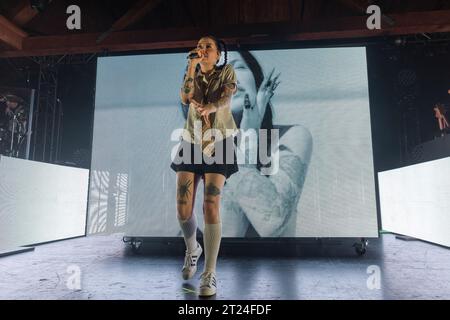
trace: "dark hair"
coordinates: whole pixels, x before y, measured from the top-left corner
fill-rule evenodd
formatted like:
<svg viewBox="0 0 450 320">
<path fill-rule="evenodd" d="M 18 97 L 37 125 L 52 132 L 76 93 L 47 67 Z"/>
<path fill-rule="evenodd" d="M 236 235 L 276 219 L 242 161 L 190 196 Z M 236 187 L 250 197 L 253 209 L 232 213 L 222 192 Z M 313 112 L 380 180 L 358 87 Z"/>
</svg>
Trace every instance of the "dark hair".
<svg viewBox="0 0 450 320">
<path fill-rule="evenodd" d="M 261 67 L 259 63 L 253 55 L 248 51 L 238 51 L 241 56 L 251 71 L 253 75 L 255 80 L 256 90 L 258 91 L 264 79 L 264 75 Z M 261 125 L 261 129 L 273 129 L 273 119 L 272 106 L 269 100 L 266 106 L 265 111 Z M 270 135 L 269 138 L 270 140 Z"/>
<path fill-rule="evenodd" d="M 264 74 L 262 70 L 261 66 L 254 56 L 248 51 L 241 50 L 243 51 L 238 51 L 242 58 L 249 68 L 253 75 L 255 80 L 256 90 L 258 91 L 264 79 Z M 272 106 L 269 100 L 266 106 L 260 128 L 268 130 L 267 142 L 267 149 L 266 153 L 270 158 L 271 154 L 271 129 L 274 129 L 273 120 Z M 264 166 L 260 163 L 259 153 L 258 151 L 257 160 L 257 170 Z M 267 166 L 271 166 L 270 162 Z"/>
<path fill-rule="evenodd" d="M 215 44 L 219 52 L 220 53 L 224 52 L 224 63 L 220 66 L 218 66 L 218 68 L 222 68 L 227 64 L 228 58 L 227 56 L 228 52 L 227 47 L 224 41 L 212 35 L 208 35 L 201 38 L 208 38 L 214 41 Z"/>
</svg>

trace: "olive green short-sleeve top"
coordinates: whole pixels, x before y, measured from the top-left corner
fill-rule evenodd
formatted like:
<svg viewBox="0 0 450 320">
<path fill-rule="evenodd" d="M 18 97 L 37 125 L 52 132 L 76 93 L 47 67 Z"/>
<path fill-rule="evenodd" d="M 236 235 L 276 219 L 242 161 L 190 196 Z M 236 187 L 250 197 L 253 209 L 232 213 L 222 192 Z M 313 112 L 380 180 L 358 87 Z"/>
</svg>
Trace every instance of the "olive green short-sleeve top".
<svg viewBox="0 0 450 320">
<path fill-rule="evenodd" d="M 210 129 L 217 129 L 221 134 L 223 139 L 235 134 L 238 130 L 231 112 L 231 100 L 228 104 L 220 108 L 215 112 L 208 115 L 211 126 L 208 126 L 202 116 L 190 104 L 187 118 L 183 132 L 183 139 L 192 143 L 201 144 L 203 153 L 210 156 L 214 153 L 214 142 L 221 140 L 213 135 L 211 138 L 203 137 L 203 133 Z M 236 74 L 231 64 L 227 64 L 221 68 L 216 68 L 208 74 L 203 74 L 200 69 L 196 73 L 194 80 L 194 92 L 193 99 L 200 103 L 205 104 L 217 102 L 222 96 L 224 90 L 224 86 L 228 86 L 234 88 L 233 94 L 236 92 L 237 84 Z M 201 132 L 202 139 L 199 139 L 200 133 L 198 132 L 197 136 L 194 135 L 195 129 L 200 130 L 200 122 L 201 124 Z"/>
</svg>

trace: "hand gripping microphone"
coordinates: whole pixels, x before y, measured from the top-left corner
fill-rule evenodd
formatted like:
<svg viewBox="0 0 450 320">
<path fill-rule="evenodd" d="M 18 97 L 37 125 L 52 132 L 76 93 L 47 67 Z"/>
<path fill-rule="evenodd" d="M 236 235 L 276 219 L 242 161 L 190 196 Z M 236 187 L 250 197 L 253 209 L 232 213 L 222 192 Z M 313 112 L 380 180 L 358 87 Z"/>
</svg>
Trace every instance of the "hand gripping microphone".
<svg viewBox="0 0 450 320">
<path fill-rule="evenodd" d="M 189 54 L 187 58 L 188 59 L 194 59 L 199 58 L 199 56 L 198 52 L 193 52 Z"/>
</svg>

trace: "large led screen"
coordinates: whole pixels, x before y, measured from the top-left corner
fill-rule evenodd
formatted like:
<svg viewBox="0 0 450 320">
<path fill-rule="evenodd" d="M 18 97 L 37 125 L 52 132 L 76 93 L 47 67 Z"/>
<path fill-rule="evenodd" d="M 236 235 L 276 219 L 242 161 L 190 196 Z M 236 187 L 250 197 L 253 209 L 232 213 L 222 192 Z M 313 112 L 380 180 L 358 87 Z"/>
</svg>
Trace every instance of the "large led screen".
<svg viewBox="0 0 450 320">
<path fill-rule="evenodd" d="M 255 166 L 239 166 L 239 171 L 227 180 L 223 190 L 220 211 L 224 237 L 378 237 L 367 74 L 366 49 L 361 47 L 347 48 L 337 48 L 234 51 L 228 53 L 228 63 L 234 67 L 238 82 L 238 92 L 232 97 L 231 108 L 236 124 L 240 126 L 252 110 L 264 110 L 265 126 L 278 131 L 276 169 L 270 175 Z M 176 215 L 176 174 L 170 167 L 171 157 L 179 142 L 176 129 L 183 128 L 186 118 L 186 110 L 180 102 L 179 94 L 186 65 L 186 53 L 104 57 L 98 59 L 92 159 L 89 200 L 88 233 L 124 232 L 129 236 L 174 237 L 181 235 Z M 271 73 L 280 83 L 268 101 L 261 107 L 253 108 L 262 83 Z M 197 193 L 194 211 L 202 231 L 203 227 L 202 211 L 203 186 L 201 182 Z"/>
</svg>

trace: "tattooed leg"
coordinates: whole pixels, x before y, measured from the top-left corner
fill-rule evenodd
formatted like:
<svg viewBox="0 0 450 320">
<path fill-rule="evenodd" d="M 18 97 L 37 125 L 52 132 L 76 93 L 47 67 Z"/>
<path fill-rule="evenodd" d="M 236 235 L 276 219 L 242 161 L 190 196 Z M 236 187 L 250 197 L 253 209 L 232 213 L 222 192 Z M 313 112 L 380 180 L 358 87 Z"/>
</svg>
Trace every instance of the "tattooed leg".
<svg viewBox="0 0 450 320">
<path fill-rule="evenodd" d="M 186 250 L 189 252 L 197 252 L 198 246 L 196 236 L 197 224 L 197 220 L 193 211 L 195 199 L 196 189 L 199 180 L 199 176 L 193 173 L 179 171 L 181 172 L 177 172 L 177 217 L 182 233 L 186 246 Z M 190 274 L 183 273 L 183 277 L 190 277 Z M 183 269 L 183 272 L 190 272 L 189 270 Z"/>
<path fill-rule="evenodd" d="M 193 173 L 189 172 L 177 172 L 177 190 L 176 194 L 177 208 L 177 213 L 180 218 L 184 220 L 189 218 L 191 216 L 194 204 L 195 198 L 196 190 L 199 180 L 199 176 Z"/>
<path fill-rule="evenodd" d="M 206 173 L 205 176 L 205 183 L 204 204 L 203 204 L 205 220 L 206 223 L 217 223 L 220 221 L 219 212 L 220 202 L 222 189 L 225 181 L 225 176 L 220 174 L 212 173 Z"/>
<path fill-rule="evenodd" d="M 179 186 L 178 187 L 178 198 L 177 203 L 182 205 L 187 204 L 187 200 L 191 194 L 190 187 L 192 185 L 192 181 L 190 180 L 186 180 L 182 182 L 181 182 Z"/>
<path fill-rule="evenodd" d="M 216 202 L 210 198 L 213 197 L 215 196 L 219 196 L 221 192 L 219 191 L 221 190 L 212 183 L 209 183 L 205 188 L 205 196 L 206 194 L 205 202 L 214 203 Z"/>
</svg>

